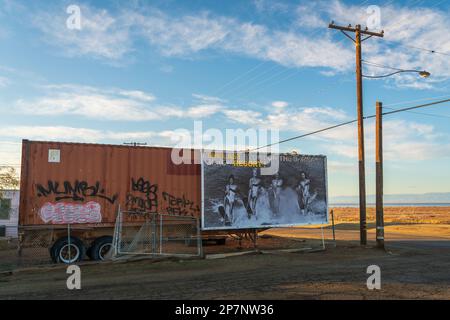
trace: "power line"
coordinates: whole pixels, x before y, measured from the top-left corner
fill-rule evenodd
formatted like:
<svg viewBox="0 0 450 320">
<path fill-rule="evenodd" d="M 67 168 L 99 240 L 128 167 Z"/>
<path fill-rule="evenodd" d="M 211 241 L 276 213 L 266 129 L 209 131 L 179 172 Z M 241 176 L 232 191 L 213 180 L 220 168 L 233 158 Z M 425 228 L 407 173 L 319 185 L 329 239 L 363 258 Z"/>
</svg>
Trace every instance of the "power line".
<svg viewBox="0 0 450 320">
<path fill-rule="evenodd" d="M 339 124 L 318 130 L 305 134 L 290 138 L 274 143 L 261 147 L 256 148 L 251 151 L 255 151 L 260 149 L 269 147 L 274 145 L 283 143 L 308 136 L 326 131 L 350 124 L 356 122 L 356 119 L 350 121 Z M 408 108 L 394 110 L 389 112 L 383 113 L 383 115 L 386 115 L 401 112 L 412 112 L 409 110 L 420 108 L 450 101 L 450 99 L 445 100 L 422 105 L 417 106 Z M 367 61 L 363 61 L 366 63 L 374 65 L 372 66 L 377 66 L 387 68 L 398 71 L 403 69 L 395 68 Z M 446 55 L 450 55 L 446 53 L 435 51 L 437 50 L 432 50 L 421 48 L 422 49 L 427 50 L 433 53 L 443 54 Z M 376 116 L 374 115 L 371 116 L 363 117 L 365 119 L 373 118 Z M 441 1 L 433 6 L 433 7 L 438 5 L 444 1 Z M 400 21 L 393 25 L 399 25 L 401 21 Z M 416 3 L 423 2 L 415 0 Z M 387 40 L 391 42 L 393 40 Z M 403 45 L 402 43 L 398 45 Z M 404 20 L 405 18 L 401 19 Z"/>
<path fill-rule="evenodd" d="M 434 114 L 426 113 L 411 111 L 404 111 L 406 112 L 421 115 L 429 116 L 439 118 L 449 118 L 450 120 L 450 115 Z M 383 106 L 383 108 L 393 110 L 399 110 L 397 109 Z"/>
<path fill-rule="evenodd" d="M 442 100 L 429 103 L 416 106 L 399 109 L 396 109 L 396 110 L 383 113 L 382 115 L 388 115 L 400 112 L 402 112 L 416 109 L 426 107 L 443 103 L 448 102 L 450 102 L 450 99 L 444 99 L 446 100 Z M 375 117 L 375 115 L 371 116 L 369 117 Z"/>
<path fill-rule="evenodd" d="M 228 92 L 230 88 L 224 90 L 221 90 L 238 80 L 251 73 L 258 68 L 263 65 L 269 62 L 275 62 L 270 60 L 267 60 L 262 62 L 243 73 L 239 75 L 230 81 L 221 86 L 221 87 L 213 92 L 213 95 L 217 95 L 223 97 Z M 256 89 L 255 94 L 261 90 L 261 84 L 265 83 L 263 87 L 269 85 L 269 87 L 284 81 L 288 79 L 302 71 L 300 70 L 294 70 L 294 72 L 290 74 L 285 77 L 277 79 L 271 84 L 265 80 L 271 80 L 278 77 L 280 75 L 284 74 L 285 70 L 279 73 L 274 77 L 270 77 L 270 79 L 266 79 L 261 82 L 257 83 L 258 84 L 251 89 L 252 91 Z M 234 94 L 242 90 L 249 81 L 244 81 L 244 87 L 240 83 L 235 89 L 231 88 L 231 93 L 230 91 L 228 95 Z M 260 73 L 251 79 L 249 80 L 255 80 L 260 77 L 267 73 L 267 71 L 262 71 L 264 72 Z M 322 30 L 320 29 L 310 34 L 311 38 L 312 37 L 318 34 Z M 365 0 L 360 3 L 361 6 L 368 2 L 370 0 Z M 385 5 L 389 4 L 394 0 L 388 0 Z M 344 38 L 336 43 L 338 44 L 344 41 Z M 273 69 L 272 67 L 269 71 Z M 245 96 L 249 95 L 247 93 Z M 242 95 L 239 96 L 242 97 Z"/>
<path fill-rule="evenodd" d="M 261 91 L 265 87 L 271 87 L 292 77 L 301 72 L 301 70 L 294 70 L 294 72 L 289 74 L 286 77 L 280 78 L 277 77 L 281 75 L 284 75 L 285 71 L 280 72 L 255 84 L 251 84 L 249 90 L 247 85 L 248 83 L 264 76 L 267 72 L 272 70 L 273 68 L 262 72 L 251 78 L 250 80 L 244 81 L 244 83 L 239 84 L 234 88 L 229 88 L 222 90 L 227 87 L 231 84 L 249 74 L 263 65 L 269 62 L 275 62 L 270 60 L 266 60 L 248 70 L 242 74 L 233 79 L 219 88 L 213 95 L 217 95 L 220 91 L 219 97 L 220 96 L 235 94 L 243 91 L 247 93 L 243 94 L 239 94 L 239 97 L 248 96 L 250 91 L 253 93 L 257 93 Z M 410 2 L 410 6 L 411 5 L 423 2 L 423 0 L 417 0 Z M 322 30 L 317 30 L 309 35 L 312 37 L 319 33 Z M 395 1 L 391 0 L 388 0 L 390 1 L 386 1 L 385 6 Z M 368 2 L 368 0 L 365 0 L 360 3 L 361 6 Z M 346 39 L 342 39 L 335 43 L 336 45 L 344 41 Z M 399 24 L 400 22 L 395 23 L 394 26 Z M 274 80 L 273 82 L 269 80 Z"/>
<path fill-rule="evenodd" d="M 251 77 L 240 83 L 235 87 L 234 88 L 232 87 L 230 92 L 230 88 L 226 89 L 222 92 L 220 96 L 224 97 L 226 95 L 233 95 L 240 91 L 244 88 L 249 84 L 251 85 L 256 79 L 260 78 L 278 67 L 279 67 L 279 65 L 275 63 L 275 64 L 262 72 Z"/>
<path fill-rule="evenodd" d="M 445 55 L 446 56 L 450 56 L 450 53 L 444 52 L 442 52 L 435 50 L 423 48 L 418 47 L 409 45 L 402 45 L 406 47 L 412 48 L 423 51 L 435 54 Z"/>
<path fill-rule="evenodd" d="M 246 88 L 239 94 L 241 90 L 239 89 L 234 93 L 236 94 L 237 93 L 239 98 L 240 97 L 246 96 L 250 93 L 254 91 L 263 84 L 288 72 L 292 71 L 291 69 L 287 68 L 285 69 L 281 69 L 265 78 L 257 82 L 250 83 L 250 85 Z"/>
<path fill-rule="evenodd" d="M 256 151 L 265 148 L 275 145 L 298 139 L 316 134 L 333 129 L 357 122 L 357 118 L 349 121 L 338 124 L 324 128 L 311 132 L 286 139 L 273 143 L 250 150 L 250 152 Z M 411 107 L 404 108 L 400 109 L 395 109 L 392 111 L 382 113 L 383 116 L 401 112 L 407 112 L 411 110 L 422 108 L 447 102 L 450 102 L 450 99 L 443 100 L 437 101 L 431 103 L 423 104 Z M 363 119 L 368 119 L 375 118 L 377 115 L 364 116 Z"/>
<path fill-rule="evenodd" d="M 397 42 L 399 41 L 392 40 L 388 40 L 386 41 L 398 43 L 396 45 L 415 49 L 421 51 L 427 52 L 433 54 L 437 54 L 441 55 L 450 56 L 450 53 L 446 52 L 443 52 L 432 49 L 429 49 L 421 47 L 415 46 L 399 43 Z"/>
<path fill-rule="evenodd" d="M 366 60 L 362 60 L 363 63 L 366 64 L 377 67 L 385 68 L 397 71 L 401 71 L 405 69 L 396 68 L 389 66 L 383 65 L 378 63 L 372 62 Z"/>
<path fill-rule="evenodd" d="M 419 99 L 406 101 L 393 103 L 391 104 L 383 105 L 383 107 L 389 107 L 397 105 L 399 105 L 416 102 L 423 101 L 436 100 L 434 99 L 445 98 L 450 97 L 450 95 L 443 95 L 441 96 L 426 98 Z"/>
<path fill-rule="evenodd" d="M 301 70 L 294 71 L 294 72 L 288 75 L 286 78 L 276 79 L 274 83 L 270 83 L 272 78 L 276 78 L 279 76 L 271 77 L 269 79 L 265 79 L 255 85 L 252 85 L 251 91 L 256 93 L 262 90 L 261 85 L 262 83 L 264 88 L 267 86 L 272 87 L 272 86 L 288 79 L 300 72 Z M 229 94 L 234 93 L 237 91 L 241 91 L 250 81 L 255 80 L 264 76 L 267 72 L 272 70 L 274 68 L 270 68 L 269 70 L 264 71 L 247 81 L 238 85 L 237 88 L 229 88 L 220 94 L 220 96 L 224 96 L 225 93 L 231 89 L 231 93 L 230 91 Z M 267 63 L 272 61 L 266 60 L 248 70 L 242 74 L 233 79 L 218 89 L 215 94 L 236 81 L 246 75 L 251 73 L 258 68 Z M 415 0 L 408 4 L 410 6 L 423 2 L 423 0 Z M 400 25 L 400 23 L 407 18 L 403 18 L 392 25 L 395 26 Z M 312 36 L 317 34 L 322 30 L 318 30 L 309 35 Z M 395 2 L 391 0 L 386 1 L 385 5 Z M 360 3 L 361 6 L 369 1 L 365 0 Z M 342 43 L 345 39 L 341 39 L 336 44 Z M 431 8 L 436 6 L 441 3 L 436 3 L 435 5 L 431 6 Z M 386 67 L 398 70 L 394 68 L 386 66 Z M 387 40 L 392 42 L 395 40 Z M 279 75 L 283 74 L 283 70 Z M 247 96 L 248 92 L 244 95 Z M 243 91 L 248 91 L 247 89 Z"/>
<path fill-rule="evenodd" d="M 401 43 L 397 40 L 391 40 L 387 38 L 385 38 L 386 41 L 391 42 L 395 42 L 397 45 L 412 48 L 418 50 L 419 50 L 433 54 L 438 54 L 443 55 L 450 56 L 450 53 L 445 52 L 441 52 L 433 49 L 424 48 L 416 46 L 409 45 Z M 427 8 L 430 9 L 436 7 L 446 1 L 447 0 L 442 0 Z M 400 22 L 404 22 L 402 21 L 406 19 L 409 17 L 405 17 L 392 26 L 396 26 L 400 24 Z M 412 4 L 412 3 L 408 5 L 409 6 L 413 5 Z M 423 2 L 421 1 L 415 1 L 418 2 Z"/>
<path fill-rule="evenodd" d="M 216 95 L 225 88 L 237 80 L 241 79 L 243 77 L 248 74 L 249 74 L 263 65 L 269 62 L 270 61 L 262 61 L 262 62 L 250 69 L 234 78 L 217 89 L 213 94 L 214 95 Z"/>
<path fill-rule="evenodd" d="M 297 136 L 293 137 L 270 144 L 260 147 L 250 150 L 251 152 L 254 151 L 264 148 L 283 143 L 297 139 L 305 137 L 319 133 L 329 130 L 337 128 L 343 126 L 353 123 L 357 122 L 357 118 L 353 120 L 342 123 L 325 128 L 321 129 L 311 132 Z"/>
</svg>

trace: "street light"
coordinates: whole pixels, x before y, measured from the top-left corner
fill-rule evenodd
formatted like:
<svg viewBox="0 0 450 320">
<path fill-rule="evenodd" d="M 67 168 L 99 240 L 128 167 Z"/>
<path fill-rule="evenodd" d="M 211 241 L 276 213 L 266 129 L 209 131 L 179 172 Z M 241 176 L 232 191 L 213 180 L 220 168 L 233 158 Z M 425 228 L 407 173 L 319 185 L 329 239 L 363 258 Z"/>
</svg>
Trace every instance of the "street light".
<svg viewBox="0 0 450 320">
<path fill-rule="evenodd" d="M 403 73 L 407 72 L 412 73 L 418 73 L 422 78 L 426 78 L 430 77 L 431 73 L 427 71 L 423 70 L 424 71 L 416 70 L 398 70 L 394 72 L 389 74 L 378 76 L 372 76 L 362 75 L 362 77 L 367 78 L 383 78 L 391 76 L 399 73 Z"/>
</svg>

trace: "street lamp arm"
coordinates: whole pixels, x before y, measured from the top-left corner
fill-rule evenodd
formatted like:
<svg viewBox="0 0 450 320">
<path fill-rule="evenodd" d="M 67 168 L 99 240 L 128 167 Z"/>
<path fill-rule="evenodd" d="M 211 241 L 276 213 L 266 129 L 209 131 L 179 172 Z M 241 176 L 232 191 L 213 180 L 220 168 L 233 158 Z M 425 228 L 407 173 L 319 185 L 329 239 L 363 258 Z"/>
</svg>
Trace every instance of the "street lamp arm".
<svg viewBox="0 0 450 320">
<path fill-rule="evenodd" d="M 362 77 L 367 78 L 383 78 L 391 76 L 397 74 L 401 73 L 410 72 L 419 73 L 421 77 L 422 77 L 426 78 L 430 76 L 430 73 L 426 71 L 412 70 L 399 70 L 389 74 L 377 76 L 372 76 L 362 75 Z"/>
</svg>

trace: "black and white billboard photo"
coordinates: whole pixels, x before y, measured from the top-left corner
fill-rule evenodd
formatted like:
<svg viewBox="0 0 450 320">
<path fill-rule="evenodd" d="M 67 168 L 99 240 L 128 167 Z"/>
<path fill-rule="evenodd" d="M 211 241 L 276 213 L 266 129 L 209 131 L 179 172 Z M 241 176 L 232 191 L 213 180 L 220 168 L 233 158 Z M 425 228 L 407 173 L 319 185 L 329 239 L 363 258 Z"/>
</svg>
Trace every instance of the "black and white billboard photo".
<svg viewBox="0 0 450 320">
<path fill-rule="evenodd" d="M 327 212 L 327 190 L 326 157 L 294 154 L 273 154 L 267 159 L 275 159 L 264 164 L 260 161 L 230 159 L 230 153 L 224 153 L 204 152 L 202 158 L 202 226 L 204 230 L 257 228 L 317 224 L 324 224 L 328 223 Z M 257 154 L 247 157 L 257 159 Z M 277 168 L 266 169 L 276 164 Z"/>
</svg>

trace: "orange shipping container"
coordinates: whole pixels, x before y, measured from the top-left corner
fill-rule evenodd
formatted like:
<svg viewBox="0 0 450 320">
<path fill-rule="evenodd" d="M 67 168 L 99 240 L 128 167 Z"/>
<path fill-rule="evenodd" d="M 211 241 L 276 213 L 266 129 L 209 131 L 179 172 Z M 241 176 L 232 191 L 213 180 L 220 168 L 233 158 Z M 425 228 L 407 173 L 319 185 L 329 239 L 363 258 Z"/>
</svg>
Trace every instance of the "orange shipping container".
<svg viewBox="0 0 450 320">
<path fill-rule="evenodd" d="M 23 140 L 20 197 L 20 208 L 19 225 L 23 227 L 40 225 L 83 224 L 95 226 L 113 226 L 119 204 L 122 210 L 130 210 L 200 217 L 201 199 L 201 172 L 199 164 L 190 164 L 174 165 L 171 160 L 172 148 L 150 147 L 140 147 L 77 143 L 47 142 Z"/>
</svg>

